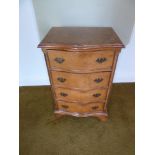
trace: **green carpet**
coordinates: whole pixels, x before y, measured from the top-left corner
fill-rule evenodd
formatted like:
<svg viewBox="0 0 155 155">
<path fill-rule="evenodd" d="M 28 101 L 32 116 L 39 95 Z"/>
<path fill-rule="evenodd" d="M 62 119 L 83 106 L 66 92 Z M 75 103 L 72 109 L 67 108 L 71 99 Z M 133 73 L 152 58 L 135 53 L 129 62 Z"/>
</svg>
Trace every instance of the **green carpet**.
<svg viewBox="0 0 155 155">
<path fill-rule="evenodd" d="M 134 155 L 134 118 L 135 86 L 133 82 L 129 84 L 113 84 L 112 90 L 110 94 L 108 109 L 109 111 L 109 120 L 106 122 L 102 122 L 97 119 L 92 117 L 88 118 L 80 118 L 65 116 L 55 122 L 51 121 L 55 118 L 53 114 L 53 101 L 51 93 L 49 86 L 22 87 L 20 87 L 20 155 Z"/>
</svg>

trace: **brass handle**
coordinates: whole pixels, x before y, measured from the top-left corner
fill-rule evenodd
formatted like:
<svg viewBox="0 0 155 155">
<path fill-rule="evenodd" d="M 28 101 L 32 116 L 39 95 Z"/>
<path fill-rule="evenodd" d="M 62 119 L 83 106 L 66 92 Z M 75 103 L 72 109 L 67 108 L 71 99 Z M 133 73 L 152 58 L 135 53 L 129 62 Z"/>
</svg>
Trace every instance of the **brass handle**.
<svg viewBox="0 0 155 155">
<path fill-rule="evenodd" d="M 98 78 L 94 80 L 96 83 L 101 83 L 99 82 L 103 81 L 103 78 Z"/>
<path fill-rule="evenodd" d="M 66 109 L 70 107 L 66 105 L 61 105 L 62 107 Z"/>
<path fill-rule="evenodd" d="M 99 108 L 98 106 L 93 106 L 92 109 L 95 110 Z"/>
<path fill-rule="evenodd" d="M 64 97 L 68 96 L 68 94 L 63 92 L 61 92 L 60 95 Z"/>
<path fill-rule="evenodd" d="M 105 62 L 107 59 L 105 58 L 98 58 L 97 57 L 96 62 L 101 63 Z"/>
<path fill-rule="evenodd" d="M 56 62 L 60 64 L 64 62 L 65 59 L 63 58 L 58 57 L 54 59 Z"/>
<path fill-rule="evenodd" d="M 56 79 L 61 82 L 65 82 L 67 80 L 65 78 L 59 77 Z"/>
<path fill-rule="evenodd" d="M 102 95 L 99 93 L 97 93 L 92 95 L 95 97 L 98 97 Z"/>
</svg>

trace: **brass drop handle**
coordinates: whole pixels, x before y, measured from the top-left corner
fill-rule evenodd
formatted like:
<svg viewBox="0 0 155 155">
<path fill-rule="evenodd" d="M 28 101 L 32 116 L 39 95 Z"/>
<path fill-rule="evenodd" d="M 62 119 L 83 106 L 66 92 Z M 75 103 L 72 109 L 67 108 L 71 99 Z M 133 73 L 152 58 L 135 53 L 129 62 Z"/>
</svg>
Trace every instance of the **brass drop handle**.
<svg viewBox="0 0 155 155">
<path fill-rule="evenodd" d="M 68 94 L 63 92 L 61 92 L 60 95 L 64 97 L 68 96 Z"/>
<path fill-rule="evenodd" d="M 99 93 L 97 93 L 92 95 L 95 97 L 98 97 L 102 95 Z"/>
<path fill-rule="evenodd" d="M 66 109 L 70 107 L 67 105 L 61 105 L 62 107 Z"/>
<path fill-rule="evenodd" d="M 61 77 L 58 77 L 57 80 L 63 83 L 64 81 L 65 83 L 66 79 Z"/>
<path fill-rule="evenodd" d="M 64 58 L 56 57 L 54 60 L 58 63 L 60 64 L 64 62 L 66 60 Z"/>
<path fill-rule="evenodd" d="M 103 81 L 103 78 L 96 78 L 94 81 L 97 83 L 101 83 L 99 82 Z"/>
<path fill-rule="evenodd" d="M 97 58 L 96 61 L 98 63 L 102 63 L 108 60 L 106 59 L 108 58 L 103 57 L 105 58 Z"/>
<path fill-rule="evenodd" d="M 99 108 L 98 106 L 93 106 L 92 109 L 95 110 Z"/>
</svg>

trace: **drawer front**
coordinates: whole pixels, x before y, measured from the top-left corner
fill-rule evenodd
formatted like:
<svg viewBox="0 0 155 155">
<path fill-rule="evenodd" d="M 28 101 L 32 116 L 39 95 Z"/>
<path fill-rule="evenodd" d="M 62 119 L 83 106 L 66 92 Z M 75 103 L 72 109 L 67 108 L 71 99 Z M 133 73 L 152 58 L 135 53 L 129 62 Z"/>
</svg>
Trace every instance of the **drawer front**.
<svg viewBox="0 0 155 155">
<path fill-rule="evenodd" d="M 107 89 L 97 89 L 89 91 L 84 92 L 73 90 L 62 88 L 56 88 L 55 91 L 56 96 L 57 100 L 71 101 L 74 102 L 74 101 L 77 102 L 81 102 L 85 103 L 92 102 L 102 102 L 104 101 L 106 97 Z"/>
<path fill-rule="evenodd" d="M 73 52 L 55 51 L 50 51 L 48 52 L 50 67 L 67 70 L 78 71 L 98 70 L 109 69 L 111 69 L 113 61 L 114 56 L 114 52 L 112 51 L 104 51 L 88 52 Z"/>
<path fill-rule="evenodd" d="M 108 72 L 91 73 L 82 74 L 72 73 L 63 72 L 53 71 L 52 70 L 53 84 L 56 86 L 64 87 L 69 88 L 73 88 L 78 89 L 87 90 L 99 87 L 103 87 L 107 88 L 108 86 L 110 75 L 112 73 Z"/>
<path fill-rule="evenodd" d="M 104 103 L 94 103 L 83 105 L 78 104 L 74 103 L 59 101 L 57 102 L 58 110 L 60 110 L 68 112 L 76 112 L 83 113 L 92 112 L 96 112 L 103 111 L 104 105 Z"/>
</svg>

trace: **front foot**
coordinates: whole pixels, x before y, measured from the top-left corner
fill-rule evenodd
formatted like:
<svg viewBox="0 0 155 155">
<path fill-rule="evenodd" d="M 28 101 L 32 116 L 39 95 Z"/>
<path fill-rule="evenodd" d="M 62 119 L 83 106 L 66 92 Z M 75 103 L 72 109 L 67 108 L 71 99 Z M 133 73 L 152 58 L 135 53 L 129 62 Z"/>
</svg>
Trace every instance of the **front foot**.
<svg viewBox="0 0 155 155">
<path fill-rule="evenodd" d="M 104 122 L 108 120 L 108 116 L 97 116 L 97 117 L 100 121 Z"/>
</svg>

